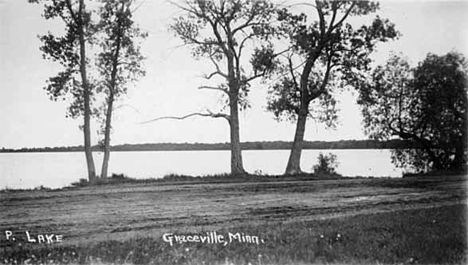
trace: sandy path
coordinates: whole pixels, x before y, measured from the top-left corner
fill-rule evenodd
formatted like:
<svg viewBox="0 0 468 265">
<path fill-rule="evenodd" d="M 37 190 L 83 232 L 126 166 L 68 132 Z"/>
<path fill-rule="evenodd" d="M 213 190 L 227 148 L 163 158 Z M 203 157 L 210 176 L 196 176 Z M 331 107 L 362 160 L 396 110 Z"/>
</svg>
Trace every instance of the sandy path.
<svg viewBox="0 0 468 265">
<path fill-rule="evenodd" d="M 417 208 L 422 208 L 461 203 L 466 203 L 466 178 L 452 177 L 397 179 L 362 179 L 266 182 L 203 184 L 131 184 L 95 187 L 58 191 L 0 192 L 0 242 L 5 242 L 4 231 L 9 230 L 19 233 L 26 230 L 33 235 L 48 233 L 63 234 L 64 243 L 74 244 L 109 239 L 125 239 L 136 236 L 159 236 L 164 232 L 186 231 L 195 232 L 202 229 L 217 229 L 246 224 L 259 224 L 267 222 L 288 222 L 337 217 L 346 215 Z"/>
</svg>

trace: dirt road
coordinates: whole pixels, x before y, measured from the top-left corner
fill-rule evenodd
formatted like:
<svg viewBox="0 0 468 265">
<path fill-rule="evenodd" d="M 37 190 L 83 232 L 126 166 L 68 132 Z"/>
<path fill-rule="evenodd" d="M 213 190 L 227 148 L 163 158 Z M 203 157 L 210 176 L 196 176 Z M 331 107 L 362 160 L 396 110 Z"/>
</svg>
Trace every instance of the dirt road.
<svg viewBox="0 0 468 265">
<path fill-rule="evenodd" d="M 125 184 L 82 188 L 69 190 L 45 191 L 0 192 L 0 242 L 5 243 L 4 231 L 9 230 L 17 234 L 27 230 L 33 236 L 51 233 L 63 235 L 64 244 L 87 243 L 93 241 L 112 239 L 122 240 L 137 236 L 159 236 L 163 233 L 179 231 L 195 232 L 204 229 L 226 228 L 249 223 L 295 222 L 305 220 L 331 218 L 347 215 L 439 206 L 466 203 L 467 194 L 466 177 L 432 177 L 428 178 L 396 179 L 358 179 L 235 183 L 199 184 L 162 183 L 142 184 Z"/>
</svg>

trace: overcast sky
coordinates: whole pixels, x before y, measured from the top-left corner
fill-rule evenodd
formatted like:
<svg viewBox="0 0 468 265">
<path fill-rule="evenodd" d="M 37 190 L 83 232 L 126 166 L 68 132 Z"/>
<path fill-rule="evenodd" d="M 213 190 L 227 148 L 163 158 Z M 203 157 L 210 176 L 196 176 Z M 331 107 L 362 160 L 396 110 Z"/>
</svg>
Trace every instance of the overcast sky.
<svg viewBox="0 0 468 265">
<path fill-rule="evenodd" d="M 139 123 L 156 117 L 182 115 L 219 106 L 219 93 L 211 91 L 201 91 L 196 88 L 205 81 L 201 77 L 210 70 L 208 62 L 192 59 L 189 48 L 179 47 L 182 42 L 167 30 L 173 16 L 181 15 L 179 10 L 165 0 L 143 1 L 134 16 L 141 28 L 150 33 L 142 47 L 146 60 L 146 76 L 130 88 L 122 103 L 127 105 L 115 111 L 114 130 L 111 144 L 159 142 L 229 142 L 229 128 L 224 119 L 194 118 L 181 121 L 168 120 L 145 124 Z M 66 102 L 51 102 L 43 89 L 46 80 L 61 70 L 57 64 L 43 59 L 39 49 L 40 43 L 37 36 L 49 31 L 60 32 L 60 24 L 43 20 L 41 16 L 43 7 L 36 4 L 28 4 L 26 0 L 2 0 L 0 7 L 0 147 L 10 148 L 81 145 L 83 136 L 78 127 L 83 121 L 65 118 Z M 378 64 L 388 58 L 390 51 L 402 52 L 414 63 L 423 60 L 428 52 L 442 55 L 453 50 L 468 54 L 468 23 L 467 19 L 468 1 L 438 1 L 424 2 L 382 1 L 379 14 L 395 23 L 402 36 L 399 40 L 379 46 L 374 58 Z M 255 141 L 292 140 L 295 125 L 287 122 L 276 123 L 271 114 L 265 111 L 267 87 L 254 83 L 250 96 L 253 107 L 241 114 L 241 141 Z M 340 96 L 340 124 L 336 130 L 329 131 L 312 121 L 308 121 L 305 140 L 318 140 L 365 139 L 362 129 L 360 111 L 351 92 Z M 97 142 L 97 136 L 93 135 L 93 142 Z M 93 133 L 98 128 L 94 124 Z"/>
</svg>

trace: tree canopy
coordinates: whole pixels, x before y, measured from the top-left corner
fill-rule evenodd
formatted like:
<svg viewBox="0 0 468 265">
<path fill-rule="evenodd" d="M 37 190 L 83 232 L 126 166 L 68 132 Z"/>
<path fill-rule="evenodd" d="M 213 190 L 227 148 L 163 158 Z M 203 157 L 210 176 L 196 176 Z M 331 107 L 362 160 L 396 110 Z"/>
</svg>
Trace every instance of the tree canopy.
<svg viewBox="0 0 468 265">
<path fill-rule="evenodd" d="M 412 69 L 407 60 L 395 54 L 383 65 L 377 67 L 373 72 L 369 83 L 361 87 L 358 103 L 362 106 L 365 131 L 371 138 L 380 140 L 395 137 L 416 141 L 420 147 L 415 149 L 399 149 L 393 150 L 392 159 L 397 166 L 421 170 L 460 169 L 466 165 L 467 139 L 467 62 L 463 55 L 455 52 L 451 52 L 442 56 L 428 54 L 425 60 Z"/>
</svg>

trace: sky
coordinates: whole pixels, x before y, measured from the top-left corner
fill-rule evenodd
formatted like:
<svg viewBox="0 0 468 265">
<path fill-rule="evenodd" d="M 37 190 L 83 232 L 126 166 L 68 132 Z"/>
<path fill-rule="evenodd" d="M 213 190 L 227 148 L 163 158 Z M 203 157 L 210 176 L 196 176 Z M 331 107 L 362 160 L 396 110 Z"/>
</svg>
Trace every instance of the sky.
<svg viewBox="0 0 468 265">
<path fill-rule="evenodd" d="M 197 117 L 181 121 L 167 120 L 144 124 L 142 122 L 162 116 L 180 116 L 209 109 L 215 111 L 220 104 L 218 92 L 198 90 L 197 87 L 204 84 L 203 75 L 213 70 L 209 62 L 191 57 L 190 49 L 181 45 L 182 41 L 167 29 L 173 18 L 182 14 L 175 6 L 165 0 L 138 1 L 139 6 L 134 15 L 137 22 L 149 35 L 142 45 L 142 52 L 147 58 L 145 62 L 146 76 L 130 87 L 127 95 L 123 97 L 114 115 L 112 144 L 158 143 L 165 142 L 215 143 L 229 141 L 229 127 L 225 120 Z M 43 59 L 38 36 L 50 32 L 60 33 L 62 26 L 59 22 L 46 21 L 41 16 L 43 9 L 41 5 L 15 0 L 0 0 L 0 147 L 9 148 L 82 145 L 84 136 L 78 128 L 82 120 L 65 118 L 67 102 L 50 100 L 43 88 L 48 78 L 55 75 L 61 69 L 58 64 Z M 383 63 L 392 52 L 402 53 L 414 64 L 424 59 L 428 52 L 441 55 L 454 50 L 468 56 L 468 1 L 381 1 L 381 10 L 377 13 L 393 22 L 402 35 L 399 40 L 379 45 L 373 57 L 376 64 Z M 254 83 L 249 97 L 253 107 L 240 114 L 241 126 L 241 141 L 292 141 L 296 124 L 285 121 L 276 122 L 271 113 L 266 112 L 267 86 L 258 83 Z M 354 92 L 348 91 L 339 96 L 339 126 L 334 130 L 329 130 L 311 120 L 307 124 L 305 139 L 311 141 L 318 140 L 329 141 L 349 139 L 365 139 L 359 107 L 356 103 Z M 93 143 L 97 142 L 98 136 L 93 132 Z M 92 131 L 97 132 L 98 126 L 93 123 Z"/>
</svg>

